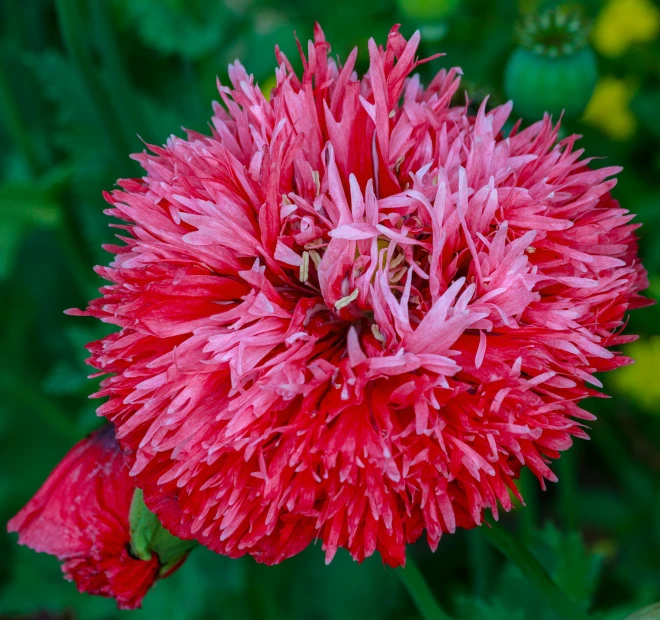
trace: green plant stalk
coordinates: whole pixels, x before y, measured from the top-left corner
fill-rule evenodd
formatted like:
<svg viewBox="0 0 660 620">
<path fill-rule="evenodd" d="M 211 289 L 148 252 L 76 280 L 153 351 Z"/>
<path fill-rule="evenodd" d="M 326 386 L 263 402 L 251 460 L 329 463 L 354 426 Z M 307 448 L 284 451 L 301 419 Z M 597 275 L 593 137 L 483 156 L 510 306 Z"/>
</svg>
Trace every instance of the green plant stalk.
<svg viewBox="0 0 660 620">
<path fill-rule="evenodd" d="M 405 568 L 400 568 L 396 571 L 398 575 L 413 601 L 423 620 L 452 620 L 452 617 L 440 607 L 432 593 L 421 572 L 412 558 L 408 555 Z"/>
<path fill-rule="evenodd" d="M 269 569 L 250 558 L 245 560 L 248 574 L 248 587 L 250 608 L 252 617 L 256 620 L 280 620 L 284 617 L 279 608 L 278 602 L 275 598 L 274 585 L 273 580 L 266 574 Z"/>
<path fill-rule="evenodd" d="M 98 76 L 97 72 L 85 47 L 82 35 L 83 29 L 77 5 L 76 0 L 57 0 L 56 6 L 61 33 L 67 50 L 70 57 L 77 67 L 81 74 L 103 125 L 107 133 L 109 142 L 113 147 L 119 170 L 125 169 L 128 155 L 131 151 L 130 145 L 125 139 L 119 119 Z"/>
<path fill-rule="evenodd" d="M 531 534 L 536 527 L 539 520 L 538 509 L 538 502 L 539 486 L 536 478 L 529 470 L 525 469 L 521 473 L 517 485 L 523 498 L 524 504 L 518 511 L 520 527 L 523 538 L 527 540 L 531 537 Z"/>
<path fill-rule="evenodd" d="M 563 620 L 587 620 L 591 617 L 571 601 L 553 580 L 543 567 L 524 544 L 499 524 L 489 521 L 478 529 L 482 535 L 505 555 L 512 563 L 516 565 L 530 584 L 534 586 L 546 601 L 547 605 L 555 611 Z"/>
<path fill-rule="evenodd" d="M 571 450 L 565 451 L 557 461 L 558 483 L 558 498 L 560 516 L 566 530 L 574 530 L 578 527 L 577 506 L 577 476 L 575 460 L 577 446 L 573 446 Z"/>
<path fill-rule="evenodd" d="M 472 575 L 473 587 L 474 597 L 485 600 L 488 594 L 488 590 L 492 565 L 492 550 L 485 540 L 478 532 L 470 531 L 467 536 L 469 563 Z"/>
</svg>

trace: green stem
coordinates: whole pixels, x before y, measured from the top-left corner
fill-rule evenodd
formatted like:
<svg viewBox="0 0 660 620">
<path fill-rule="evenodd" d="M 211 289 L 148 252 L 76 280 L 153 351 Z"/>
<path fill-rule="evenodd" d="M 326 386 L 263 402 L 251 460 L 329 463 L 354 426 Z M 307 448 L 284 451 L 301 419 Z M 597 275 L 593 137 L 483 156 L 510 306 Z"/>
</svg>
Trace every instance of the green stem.
<svg viewBox="0 0 660 620">
<path fill-rule="evenodd" d="M 99 78 L 83 39 L 83 26 L 76 0 L 57 0 L 56 7 L 62 36 L 69 55 L 81 74 L 103 125 L 107 133 L 109 143 L 113 146 L 116 159 L 120 170 L 126 168 L 127 155 L 132 151 L 124 136 L 121 124 L 114 109 L 109 102 L 108 96 Z"/>
<path fill-rule="evenodd" d="M 525 503 L 518 511 L 521 532 L 524 539 L 529 540 L 539 521 L 538 499 L 539 487 L 537 479 L 528 469 L 524 469 L 521 473 L 518 483 L 518 487 Z"/>
<path fill-rule="evenodd" d="M 417 609 L 424 620 L 452 620 L 451 616 L 440 607 L 432 593 L 421 572 L 410 556 L 406 557 L 406 564 L 405 568 L 400 568 L 396 571 L 408 592 L 414 602 Z"/>
<path fill-rule="evenodd" d="M 56 431 L 62 436 L 77 441 L 80 437 L 81 433 L 72 421 L 57 407 L 39 393 L 35 387 L 27 384 L 14 374 L 0 369 L 0 387 L 3 392 L 27 408 L 31 409 Z"/>
<path fill-rule="evenodd" d="M 489 522 L 478 529 L 483 536 L 506 556 L 510 561 L 516 565 L 525 577 L 545 599 L 548 606 L 558 613 L 561 618 L 567 620 L 588 620 L 589 616 L 568 598 L 524 544 L 504 528 L 497 523 Z"/>
<path fill-rule="evenodd" d="M 468 535 L 468 550 L 471 570 L 473 578 L 473 590 L 475 598 L 484 599 L 487 597 L 492 563 L 491 549 L 482 536 L 478 535 L 479 532 L 471 531 L 467 533 Z"/>
<path fill-rule="evenodd" d="M 558 499 L 560 515 L 565 528 L 569 530 L 574 530 L 578 527 L 577 509 L 577 482 L 576 477 L 575 450 L 579 447 L 575 446 L 572 449 L 563 453 L 557 462 L 558 480 Z"/>
<path fill-rule="evenodd" d="M 248 570 L 248 582 L 249 600 L 252 617 L 256 620 L 280 620 L 283 616 L 280 612 L 273 587 L 272 573 L 267 573 L 269 569 L 263 565 L 259 564 L 250 558 L 247 562 Z"/>
</svg>

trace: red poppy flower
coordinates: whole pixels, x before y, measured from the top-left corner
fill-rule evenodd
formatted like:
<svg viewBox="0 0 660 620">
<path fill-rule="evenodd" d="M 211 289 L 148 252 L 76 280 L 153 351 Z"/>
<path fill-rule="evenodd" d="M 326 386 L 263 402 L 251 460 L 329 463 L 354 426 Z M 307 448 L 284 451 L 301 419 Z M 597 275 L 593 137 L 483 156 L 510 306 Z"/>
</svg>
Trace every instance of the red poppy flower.
<svg viewBox="0 0 660 620">
<path fill-rule="evenodd" d="M 19 533 L 19 542 L 37 551 L 53 555 L 62 561 L 62 569 L 67 579 L 74 582 L 80 591 L 115 598 L 121 609 L 133 609 L 140 606 L 142 598 L 158 578 L 161 566 L 157 555 L 153 554 L 149 560 L 132 557 L 130 547 L 129 512 L 135 488 L 124 461 L 124 457 L 115 439 L 113 425 L 108 425 L 80 442 L 65 456 L 33 498 L 8 524 L 8 531 Z"/>
<path fill-rule="evenodd" d="M 541 481 L 556 479 L 548 464 L 577 437 L 587 438 L 584 422 L 593 419 L 577 402 L 598 392 L 597 374 L 630 361 L 608 348 L 631 340 L 621 334 L 625 311 L 646 303 L 638 294 L 648 283 L 638 258 L 633 217 L 610 196 L 619 167 L 591 169 L 572 135 L 561 140 L 550 118 L 504 134 L 511 104 L 488 109 L 485 101 L 476 114 L 458 96 L 460 69 L 441 70 L 425 89 L 416 75 L 419 32 L 408 41 L 394 27 L 384 49 L 369 41 L 370 71 L 360 80 L 354 71 L 357 49 L 342 66 L 332 59 L 322 31 L 317 26 L 300 79 L 278 49 L 277 85 L 268 100 L 238 62 L 228 67 L 232 87 L 221 86 L 211 137 L 193 133 L 135 156 L 147 172 L 143 178 L 119 181 L 121 188 L 106 195 L 109 215 L 125 220 L 120 244 L 106 247 L 116 258 L 96 271 L 110 282 L 84 313 L 119 326 L 120 331 L 90 345 L 92 365 L 107 376 L 97 396 L 108 398 L 98 411 L 113 422 L 146 502 L 170 531 L 233 557 L 249 554 L 265 563 L 277 563 L 321 538 L 328 562 L 342 546 L 359 561 L 377 551 L 390 566 L 405 562 L 405 546 L 424 533 L 434 549 L 443 533 L 482 524 L 484 510 L 509 509 L 520 469 L 527 466 Z"/>
</svg>

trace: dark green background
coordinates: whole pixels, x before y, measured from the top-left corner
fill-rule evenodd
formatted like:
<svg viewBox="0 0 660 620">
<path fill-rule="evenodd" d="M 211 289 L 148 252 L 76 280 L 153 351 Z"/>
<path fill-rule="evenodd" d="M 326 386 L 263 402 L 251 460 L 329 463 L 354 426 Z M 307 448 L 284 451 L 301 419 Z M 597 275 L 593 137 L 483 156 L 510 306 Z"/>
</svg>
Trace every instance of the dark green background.
<svg viewBox="0 0 660 620">
<path fill-rule="evenodd" d="M 383 43 L 392 24 L 400 21 L 406 36 L 421 24 L 393 1 L 237 0 L 227 3 L 197 0 L 1 0 L 0 5 L 0 233 L 0 521 L 5 522 L 27 501 L 69 447 L 97 425 L 83 346 L 107 329 L 93 320 L 63 316 L 63 309 L 84 306 L 100 284 L 91 267 L 110 260 L 99 246 L 112 240 L 101 194 L 119 177 L 140 175 L 128 154 L 143 149 L 142 141 L 159 144 L 182 126 L 205 132 L 216 92 L 215 76 L 225 77 L 227 64 L 238 56 L 261 84 L 274 72 L 274 43 L 296 58 L 294 30 L 303 41 L 311 36 L 314 19 L 321 21 L 334 53 L 344 57 L 354 44 L 361 46 L 360 71 L 366 68 L 368 37 Z M 637 410 L 635 394 L 616 391 L 613 398 L 586 405 L 599 415 L 590 442 L 581 442 L 555 466 L 562 481 L 543 494 L 527 476 L 521 481 L 529 506 L 504 517 L 503 524 L 527 544 L 576 603 L 609 620 L 616 620 L 660 598 L 659 412 Z M 296 618 L 319 620 L 413 619 L 419 617 L 395 573 L 372 558 L 359 567 L 342 551 L 328 568 L 318 545 L 278 567 L 267 569 L 247 559 L 235 562 L 199 549 L 176 575 L 156 585 L 135 618 Z M 638 89 L 632 107 L 640 126 L 632 139 L 616 142 L 575 120 L 566 129 L 583 133 L 586 152 L 626 166 L 614 194 L 644 222 L 641 252 L 656 288 L 660 269 L 660 41 L 636 45 L 614 60 L 599 57 L 600 73 L 631 79 Z M 422 542 L 410 550 L 441 604 L 458 619 L 558 619 L 520 573 L 474 531 L 444 537 L 435 555 Z M 448 55 L 423 68 L 424 79 L 443 65 L 461 65 L 471 92 L 503 101 L 502 84 L 507 58 L 515 47 L 514 26 L 522 11 L 540 8 L 535 1 L 458 0 L 456 9 L 442 24 L 446 31 L 442 40 L 422 43 L 422 55 L 444 50 Z M 14 536 L 0 536 L 0 613 L 10 617 L 42 611 L 88 619 L 120 617 L 112 601 L 81 595 L 61 578 L 57 560 L 17 546 Z M 628 328 L 646 340 L 660 332 L 658 307 L 636 312 Z M 586 14 L 594 18 L 602 4 L 582 2 Z M 434 20 L 425 29 L 439 29 Z"/>
</svg>

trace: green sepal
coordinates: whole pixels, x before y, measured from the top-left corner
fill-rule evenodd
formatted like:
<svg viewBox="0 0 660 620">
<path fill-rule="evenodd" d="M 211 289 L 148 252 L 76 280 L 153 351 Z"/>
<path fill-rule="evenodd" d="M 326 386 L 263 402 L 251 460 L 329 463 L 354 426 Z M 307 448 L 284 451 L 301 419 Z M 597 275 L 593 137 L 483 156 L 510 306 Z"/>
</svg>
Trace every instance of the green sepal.
<svg viewBox="0 0 660 620">
<path fill-rule="evenodd" d="M 162 525 L 155 514 L 150 511 L 144 502 L 143 493 L 141 489 L 136 488 L 132 499 L 129 516 L 129 523 L 131 552 L 136 557 L 146 561 L 150 560 L 155 552 L 161 565 L 161 574 L 165 575 L 178 563 L 198 544 L 194 541 L 182 540 L 168 532 Z"/>
<path fill-rule="evenodd" d="M 150 560 L 152 556 L 150 549 L 150 542 L 154 536 L 157 529 L 160 525 L 155 515 L 149 511 L 144 502 L 142 489 L 136 488 L 132 499 L 129 516 L 129 524 L 131 543 L 131 551 L 134 556 L 144 560 Z"/>
</svg>

